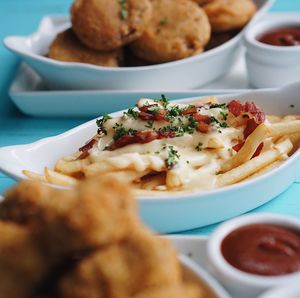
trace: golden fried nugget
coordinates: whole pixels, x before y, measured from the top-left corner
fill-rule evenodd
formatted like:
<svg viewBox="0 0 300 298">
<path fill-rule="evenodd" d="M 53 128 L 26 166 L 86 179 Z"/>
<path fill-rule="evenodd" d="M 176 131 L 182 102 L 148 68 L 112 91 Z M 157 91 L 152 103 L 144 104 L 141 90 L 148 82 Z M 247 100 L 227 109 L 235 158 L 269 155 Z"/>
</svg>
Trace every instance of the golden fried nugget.
<svg viewBox="0 0 300 298">
<path fill-rule="evenodd" d="M 72 27 L 78 38 L 87 46 L 93 49 L 105 51 L 116 49 L 140 37 L 147 25 L 150 19 L 152 11 L 149 0 L 93 0 L 76 0 L 72 6 L 71 11 L 71 15 Z"/>
<path fill-rule="evenodd" d="M 203 52 L 205 46 L 209 40 L 211 31 L 209 22 L 207 17 L 203 10 L 195 3 L 189 0 L 176 0 L 176 6 L 173 0 L 151 0 L 153 7 L 153 12 L 151 21 L 147 28 L 141 37 L 130 45 L 131 48 L 135 55 L 141 58 L 154 63 L 160 63 L 182 59 Z"/>
<path fill-rule="evenodd" d="M 204 298 L 203 293 L 201 290 L 201 288 L 192 283 L 180 284 L 169 285 L 165 286 L 163 285 L 159 287 L 152 287 L 141 292 L 133 296 L 132 298 L 165 298 L 169 297 L 176 298 Z"/>
<path fill-rule="evenodd" d="M 251 0 L 215 0 L 205 5 L 204 4 L 203 8 L 208 16 L 213 32 L 221 32 L 239 29 L 243 28 L 255 13 L 256 11 L 256 7 L 255 3 Z"/>
<path fill-rule="evenodd" d="M 109 298 L 118 298 L 129 297 L 148 288 L 164 285 L 172 285 L 181 282 L 181 278 L 180 267 L 175 252 L 167 241 L 156 237 L 146 230 L 137 227 L 128 235 L 127 239 L 116 245 L 109 246 L 93 254 L 82 261 L 74 271 L 62 279 L 59 288 L 62 298 L 69 298 L 102 297 Z"/>
<path fill-rule="evenodd" d="M 0 246 L 0 298 L 28 298 L 32 296 L 38 283 L 45 277 L 48 269 L 44 257 L 41 253 L 29 230 L 13 223 L 8 223 L 0 222 L 0 233 L 1 237 Z"/>
<path fill-rule="evenodd" d="M 48 57 L 56 60 L 68 62 L 73 62 L 86 63 L 101 66 L 117 67 L 121 64 L 122 60 L 122 48 L 107 52 L 101 52 L 97 50 L 91 49 L 87 47 L 81 43 L 73 32 L 71 28 L 65 31 L 58 34 L 50 46 L 49 50 Z"/>
<path fill-rule="evenodd" d="M 39 232 L 43 230 L 42 240 L 48 253 L 56 255 L 75 253 L 79 251 L 91 249 L 103 245 L 116 242 L 122 239 L 129 233 L 132 224 L 137 218 L 136 204 L 127 186 L 114 179 L 102 177 L 95 177 L 79 184 L 77 188 L 67 191 L 51 189 L 46 186 L 34 181 L 26 181 L 22 182 L 7 192 L 4 200 L 0 205 L 0 219 L 8 220 L 29 225 Z"/>
</svg>

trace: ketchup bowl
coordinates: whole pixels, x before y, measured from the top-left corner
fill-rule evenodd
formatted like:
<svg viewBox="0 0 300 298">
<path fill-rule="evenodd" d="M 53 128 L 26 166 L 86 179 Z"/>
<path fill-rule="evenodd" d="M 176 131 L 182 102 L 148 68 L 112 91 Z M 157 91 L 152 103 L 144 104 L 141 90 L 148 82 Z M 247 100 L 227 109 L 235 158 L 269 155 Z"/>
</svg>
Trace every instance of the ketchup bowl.
<svg viewBox="0 0 300 298">
<path fill-rule="evenodd" d="M 209 268 L 233 296 L 246 298 L 256 297 L 264 291 L 273 287 L 299 282 L 300 278 L 300 219 L 286 216 L 268 213 L 262 213 L 238 217 L 220 225 L 212 235 L 209 240 L 207 250 Z"/>
<path fill-rule="evenodd" d="M 260 21 L 250 27 L 248 27 L 244 34 L 244 41 L 246 48 L 246 60 L 249 82 L 251 86 L 258 88 L 265 88 L 280 87 L 293 82 L 300 80 L 300 46 L 299 42 L 300 26 L 300 19 L 296 16 L 290 15 L 279 19 L 273 19 Z"/>
</svg>

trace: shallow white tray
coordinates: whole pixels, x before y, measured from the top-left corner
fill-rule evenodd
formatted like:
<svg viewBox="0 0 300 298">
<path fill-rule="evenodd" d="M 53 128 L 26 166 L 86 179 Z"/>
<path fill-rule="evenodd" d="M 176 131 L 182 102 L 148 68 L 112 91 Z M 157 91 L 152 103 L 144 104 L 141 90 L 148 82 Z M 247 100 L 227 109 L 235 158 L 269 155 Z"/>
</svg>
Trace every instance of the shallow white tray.
<svg viewBox="0 0 300 298">
<path fill-rule="evenodd" d="M 300 173 L 300 152 L 299 150 L 279 167 L 258 177 L 243 182 L 218 189 L 202 192 L 198 191 L 193 193 L 163 194 L 154 198 L 142 196 L 137 198 L 141 215 L 145 223 L 161 233 L 181 231 L 196 228 L 225 220 L 249 211 L 271 200 L 289 187 Z M 95 119 L 55 137 L 46 138 L 31 144 L 5 147 L 0 149 L 0 170 L 16 179 L 26 179 L 21 170 L 27 169 L 41 174 L 45 166 L 52 168 L 58 159 L 78 150 L 78 148 L 94 135 L 97 128 Z M 300 114 L 300 106 L 299 99 L 300 87 L 300 83 L 280 89 L 271 89 L 255 90 L 235 95 L 234 98 L 238 98 L 243 101 L 255 101 L 269 114 L 281 115 Z M 230 101 L 234 96 L 231 95 L 218 96 L 222 102 Z M 123 113 L 119 112 L 110 116 L 117 117 Z M 184 102 L 190 102 L 192 99 L 185 99 Z"/>
<path fill-rule="evenodd" d="M 159 97 L 161 92 L 146 90 L 87 90 L 83 91 L 67 90 L 49 90 L 40 76 L 27 65 L 22 64 L 10 88 L 9 93 L 12 100 L 19 109 L 24 113 L 31 116 L 44 117 L 96 117 L 105 112 L 111 112 L 123 109 L 134 104 L 138 98 L 142 96 Z M 222 78 L 202 87 L 202 89 L 182 90 L 162 90 L 166 95 L 173 99 L 192 96 L 214 95 L 229 93 L 235 93 L 250 88 L 248 81 L 246 67 L 244 57 L 244 50 L 242 50 L 232 69 Z M 272 13 L 266 15 L 265 19 L 279 19 L 285 16 L 290 15 L 300 18 L 300 13 Z"/>
</svg>

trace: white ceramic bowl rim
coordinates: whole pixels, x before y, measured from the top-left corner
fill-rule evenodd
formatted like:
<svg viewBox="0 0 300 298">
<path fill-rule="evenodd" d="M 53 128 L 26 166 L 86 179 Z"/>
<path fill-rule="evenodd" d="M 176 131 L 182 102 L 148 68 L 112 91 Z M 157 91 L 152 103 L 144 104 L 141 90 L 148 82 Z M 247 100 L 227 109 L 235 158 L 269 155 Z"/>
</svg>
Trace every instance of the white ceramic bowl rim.
<svg viewBox="0 0 300 298">
<path fill-rule="evenodd" d="M 221 244 L 224 238 L 233 231 L 241 227 L 252 224 L 269 223 L 293 229 L 300 231 L 300 219 L 294 217 L 269 213 L 261 213 L 257 214 L 253 214 L 241 216 L 228 221 L 220 225 L 211 236 L 208 243 L 207 252 L 210 260 L 217 269 L 218 270 L 234 281 L 254 286 L 258 286 L 264 288 L 288 283 L 293 281 L 300 280 L 300 271 L 288 274 L 277 276 L 267 276 L 251 274 L 240 270 L 234 267 L 226 261 L 221 252 Z"/>
<path fill-rule="evenodd" d="M 296 26 L 300 28 L 300 18 L 291 16 L 293 17 L 284 17 L 280 20 L 264 20 L 257 23 L 253 25 L 248 27 L 245 31 L 244 36 L 245 41 L 251 45 L 266 51 L 281 52 L 299 52 L 300 48 L 300 45 L 292 46 L 279 46 L 269 45 L 261 42 L 256 39 L 261 34 L 273 29 L 288 26 Z"/>
<path fill-rule="evenodd" d="M 112 67 L 98 66 L 82 63 L 63 62 L 50 59 L 41 55 L 29 53 L 20 50 L 15 48 L 12 50 L 23 56 L 25 55 L 34 59 L 42 61 L 50 65 L 52 64 L 58 67 L 74 67 L 75 69 L 106 70 L 117 72 L 125 72 L 125 73 L 138 71 L 143 70 L 151 70 L 162 69 L 170 67 L 175 67 L 182 64 L 188 63 L 192 63 L 198 59 L 205 59 L 229 47 L 233 44 L 236 43 L 246 29 L 250 27 L 262 13 L 271 7 L 276 0 L 267 0 L 259 9 L 256 13 L 244 28 L 235 36 L 228 41 L 221 45 L 217 47 L 197 55 L 189 57 L 175 61 L 169 62 L 153 65 L 146 66 L 128 67 L 120 67 L 116 68 Z M 33 37 L 39 32 L 39 28 L 38 31 L 28 36 L 8 36 L 3 40 L 5 47 L 11 50 L 11 48 L 9 45 L 9 40 L 12 38 L 25 38 Z"/>
</svg>

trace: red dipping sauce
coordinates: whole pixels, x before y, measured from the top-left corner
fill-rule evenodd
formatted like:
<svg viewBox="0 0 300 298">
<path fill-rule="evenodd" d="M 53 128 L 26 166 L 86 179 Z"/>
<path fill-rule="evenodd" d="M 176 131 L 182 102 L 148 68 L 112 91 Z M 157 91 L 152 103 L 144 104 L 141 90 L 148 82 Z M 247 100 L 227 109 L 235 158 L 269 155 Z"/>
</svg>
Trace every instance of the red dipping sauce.
<svg viewBox="0 0 300 298">
<path fill-rule="evenodd" d="M 300 44 L 300 27 L 282 27 L 284 28 L 279 28 L 273 29 L 269 31 L 258 36 L 257 39 L 259 41 L 266 44 L 276 46 L 299 46 Z"/>
<path fill-rule="evenodd" d="M 300 233 L 291 229 L 271 224 L 252 224 L 236 229 L 224 238 L 221 245 L 221 249 L 223 256 L 231 265 L 244 272 L 260 275 L 269 276 L 274 276 L 292 273 L 300 270 Z"/>
</svg>

